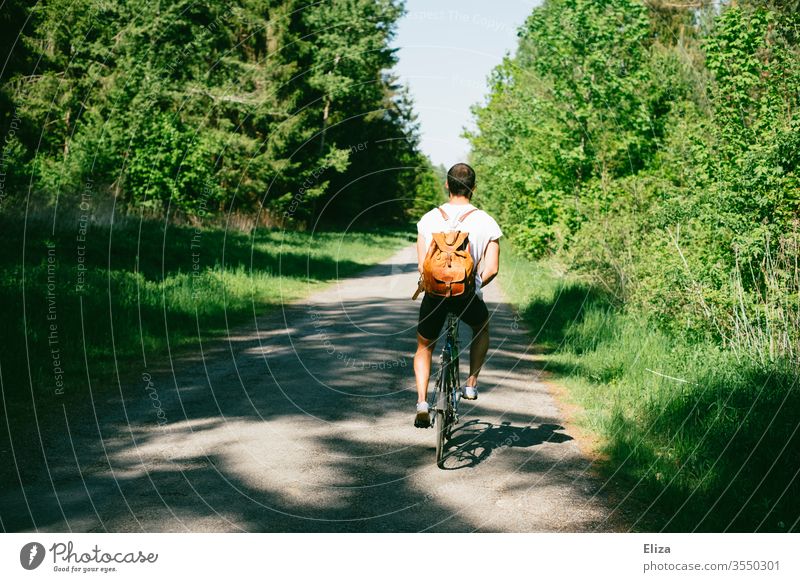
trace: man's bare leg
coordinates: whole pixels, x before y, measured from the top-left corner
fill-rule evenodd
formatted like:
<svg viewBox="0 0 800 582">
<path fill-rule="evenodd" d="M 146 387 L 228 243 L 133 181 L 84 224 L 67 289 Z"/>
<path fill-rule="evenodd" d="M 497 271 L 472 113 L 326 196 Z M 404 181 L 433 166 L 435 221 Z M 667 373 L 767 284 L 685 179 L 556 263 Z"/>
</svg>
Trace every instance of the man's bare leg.
<svg viewBox="0 0 800 582">
<path fill-rule="evenodd" d="M 414 359 L 414 367 L 418 397 L 418 402 L 424 402 L 427 398 L 427 392 L 431 366 L 432 356 L 435 346 L 437 340 L 429 340 L 418 334 L 417 339 L 418 344 Z"/>
<path fill-rule="evenodd" d="M 476 387 L 478 376 L 483 365 L 484 365 L 489 346 L 489 320 L 483 324 L 472 328 L 473 336 L 470 346 L 470 374 L 466 382 L 467 386 Z M 429 361 L 429 369 L 430 367 L 430 359 Z"/>
</svg>

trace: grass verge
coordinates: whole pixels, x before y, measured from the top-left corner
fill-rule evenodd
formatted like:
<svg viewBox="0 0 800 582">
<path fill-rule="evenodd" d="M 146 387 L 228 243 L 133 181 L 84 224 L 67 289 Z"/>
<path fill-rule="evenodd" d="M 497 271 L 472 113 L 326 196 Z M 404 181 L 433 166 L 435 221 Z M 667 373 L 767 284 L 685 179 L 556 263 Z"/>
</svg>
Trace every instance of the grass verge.
<svg viewBox="0 0 800 582">
<path fill-rule="evenodd" d="M 22 402 L 29 407 L 31 396 L 68 398 L 87 394 L 87 376 L 96 390 L 115 385 L 114 369 L 165 358 L 168 346 L 172 350 L 199 340 L 207 340 L 274 307 L 308 295 L 335 280 L 350 276 L 384 259 L 411 240 L 402 232 L 301 233 L 259 229 L 252 236 L 239 232 L 130 221 L 112 229 L 71 224 L 53 230 L 51 222 L 0 221 L 0 300 L 9 317 L 0 329 L 0 369 L 7 406 Z"/>
<path fill-rule="evenodd" d="M 744 360 L 710 340 L 693 340 L 668 334 L 642 316 L 626 312 L 584 281 L 555 273 L 552 263 L 528 261 L 512 254 L 505 259 L 503 285 L 508 297 L 523 316 L 537 342 L 547 350 L 545 365 L 567 389 L 570 398 L 582 411 L 576 421 L 599 437 L 604 460 L 601 469 L 622 483 L 624 499 L 636 502 L 637 516 L 631 526 L 639 530 L 690 531 L 797 531 L 800 526 L 800 426 L 796 412 L 800 407 L 796 373 L 787 365 L 758 363 L 758 358 Z"/>
</svg>

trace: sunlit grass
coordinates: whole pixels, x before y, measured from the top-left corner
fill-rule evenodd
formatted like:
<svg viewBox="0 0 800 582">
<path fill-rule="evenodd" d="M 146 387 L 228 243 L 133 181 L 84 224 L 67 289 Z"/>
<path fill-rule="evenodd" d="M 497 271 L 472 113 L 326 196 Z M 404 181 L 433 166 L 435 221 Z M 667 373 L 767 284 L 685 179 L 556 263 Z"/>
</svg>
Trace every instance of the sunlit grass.
<svg viewBox="0 0 800 582">
<path fill-rule="evenodd" d="M 3 225 L 0 261 L 0 297 L 8 314 L 14 314 L 0 330 L 3 348 L 1 367 L 7 397 L 27 393 L 30 383 L 37 394 L 56 394 L 52 353 L 56 354 L 63 373 L 63 395 L 85 393 L 87 373 L 98 386 L 112 385 L 116 370 L 140 369 L 146 362 L 163 360 L 171 350 L 217 337 L 269 310 L 300 299 L 341 278 L 349 277 L 384 259 L 412 240 L 403 232 L 306 233 L 259 229 L 254 235 L 211 228 L 199 229 L 152 223 L 123 225 L 112 230 L 100 227 L 91 228 L 84 242 L 77 242 L 75 228 L 62 227 L 53 234 L 49 223 L 29 222 L 25 236 L 25 267 L 23 273 L 23 224 L 9 222 Z M 78 273 L 78 244 L 83 245 L 85 271 Z"/>
</svg>

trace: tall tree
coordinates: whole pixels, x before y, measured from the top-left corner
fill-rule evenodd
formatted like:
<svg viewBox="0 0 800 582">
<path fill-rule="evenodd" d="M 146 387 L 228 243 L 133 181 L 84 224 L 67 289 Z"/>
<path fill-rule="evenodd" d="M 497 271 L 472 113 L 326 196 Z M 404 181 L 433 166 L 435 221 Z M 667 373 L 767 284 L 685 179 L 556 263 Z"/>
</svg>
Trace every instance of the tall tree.
<svg viewBox="0 0 800 582">
<path fill-rule="evenodd" d="M 222 0 L 199 5 L 191 0 L 169 3 L 129 0 L 111 3 L 94 0 L 47 0 L 30 9 L 36 25 L 24 28 L 24 43 L 43 55 L 35 76 L 12 72 L 16 100 L 27 127 L 40 129 L 23 145 L 38 188 L 45 197 L 79 192 L 87 179 L 116 196 L 120 204 L 194 212 L 234 209 L 244 212 L 266 211 L 274 222 L 300 226 L 310 224 L 325 209 L 325 221 L 336 224 L 349 221 L 355 211 L 373 204 L 377 194 L 397 198 L 401 181 L 414 181 L 408 167 L 428 168 L 418 150 L 409 104 L 389 75 L 396 58 L 389 44 L 403 6 L 392 0 L 338 0 L 309 4 L 296 0 Z M 399 220 L 413 203 L 398 199 L 370 220 Z M 369 176 L 385 173 L 380 186 Z M 27 14 L 20 8 L 15 23 Z"/>
</svg>

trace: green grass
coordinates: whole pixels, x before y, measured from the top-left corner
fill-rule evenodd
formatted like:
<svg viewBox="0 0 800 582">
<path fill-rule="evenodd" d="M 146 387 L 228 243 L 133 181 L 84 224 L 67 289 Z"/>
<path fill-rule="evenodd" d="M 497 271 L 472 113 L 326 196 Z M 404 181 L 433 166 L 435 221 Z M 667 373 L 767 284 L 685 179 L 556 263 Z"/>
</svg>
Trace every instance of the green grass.
<svg viewBox="0 0 800 582">
<path fill-rule="evenodd" d="M 86 394 L 87 368 L 95 390 L 114 387 L 114 367 L 143 369 L 143 361 L 164 360 L 168 350 L 221 335 L 225 331 L 275 307 L 303 297 L 340 278 L 351 276 L 383 259 L 412 240 L 403 232 L 302 233 L 260 229 L 253 235 L 213 228 L 198 230 L 152 222 L 127 222 L 112 229 L 90 226 L 84 242 L 77 240 L 78 225 L 62 226 L 53 234 L 51 224 L 39 220 L 25 224 L 7 219 L 0 222 L 0 299 L 8 317 L 0 328 L 0 369 L 7 406 L 30 401 L 31 384 L 37 396 L 56 395 L 56 381 L 64 381 L 62 399 Z M 79 251 L 83 252 L 84 278 L 79 280 Z M 53 361 L 63 371 L 59 380 Z"/>
<path fill-rule="evenodd" d="M 604 472 L 619 479 L 625 493 L 631 491 L 639 521 L 633 524 L 635 529 L 677 531 L 797 531 L 800 514 L 800 433 L 797 412 L 800 402 L 796 373 L 786 364 L 758 365 L 755 358 L 739 362 L 733 353 L 710 341 L 691 340 L 671 335 L 651 323 L 647 316 L 630 314 L 585 282 L 555 274 L 551 264 L 532 262 L 512 255 L 504 259 L 504 286 L 510 298 L 523 315 L 538 342 L 548 349 L 546 365 L 567 388 L 570 396 L 584 410 L 577 421 L 600 437 L 605 455 Z"/>
</svg>

